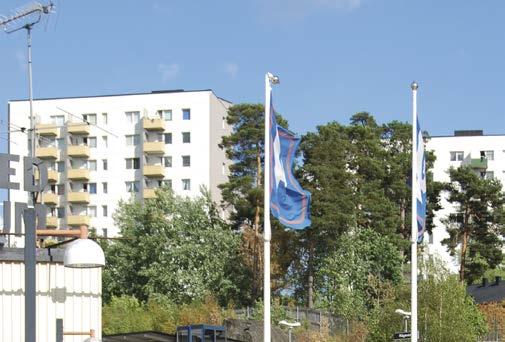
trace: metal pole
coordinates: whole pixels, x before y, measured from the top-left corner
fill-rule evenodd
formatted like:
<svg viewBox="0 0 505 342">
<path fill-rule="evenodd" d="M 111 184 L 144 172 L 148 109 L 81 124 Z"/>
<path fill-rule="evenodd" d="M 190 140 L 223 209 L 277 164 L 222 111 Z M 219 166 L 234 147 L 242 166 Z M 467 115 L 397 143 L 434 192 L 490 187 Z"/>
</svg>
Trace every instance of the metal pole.
<svg viewBox="0 0 505 342">
<path fill-rule="evenodd" d="M 417 325 L 418 321 L 417 316 L 417 234 L 417 193 L 419 189 L 417 173 L 418 173 L 417 158 L 417 93 L 418 85 L 414 81 L 411 86 L 413 99 L 413 104 L 412 139 L 412 176 L 411 219 L 411 341 L 416 342 L 418 341 L 418 329 Z"/>
<path fill-rule="evenodd" d="M 264 240 L 264 314 L 264 333 L 264 342 L 271 342 L 271 317 L 270 306 L 271 302 L 270 273 L 270 244 L 271 238 L 270 215 L 270 142 L 270 132 L 269 128 L 270 124 L 270 116 L 274 113 L 270 113 L 271 99 L 271 87 L 269 74 L 266 74 L 265 79 L 265 112 L 264 153 L 264 234 L 263 232 Z"/>
<path fill-rule="evenodd" d="M 32 69 L 31 40 L 31 30 L 32 28 L 30 24 L 26 26 L 27 31 L 28 53 L 28 59 L 29 93 L 29 98 L 30 120 L 30 132 L 31 146 L 30 157 L 35 157 L 35 127 L 33 111 L 33 96 L 32 73 Z"/>
<path fill-rule="evenodd" d="M 24 252 L 25 274 L 25 342 L 36 342 L 36 268 L 36 236 L 35 231 L 36 227 L 35 220 L 35 208 L 28 208 L 23 211 L 23 216 L 25 228 L 25 241 Z"/>
</svg>

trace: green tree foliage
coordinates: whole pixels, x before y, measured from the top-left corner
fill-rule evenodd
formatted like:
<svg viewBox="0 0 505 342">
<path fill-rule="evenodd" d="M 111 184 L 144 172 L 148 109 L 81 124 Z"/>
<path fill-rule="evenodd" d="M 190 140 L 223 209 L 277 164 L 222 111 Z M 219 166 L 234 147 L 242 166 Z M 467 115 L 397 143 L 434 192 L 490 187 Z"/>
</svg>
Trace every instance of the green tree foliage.
<svg viewBox="0 0 505 342">
<path fill-rule="evenodd" d="M 470 283 L 482 276 L 487 269 L 494 268 L 500 264 L 503 258 L 501 249 L 503 244 L 502 239 L 504 234 L 505 214 L 503 206 L 505 202 L 505 196 L 502 191 L 502 184 L 497 179 L 485 179 L 481 177 L 469 166 L 449 169 L 450 181 L 447 200 L 454 206 L 454 212 L 447 217 L 446 222 L 449 238 L 442 241 L 454 255 L 459 247 L 460 265 L 459 273 L 461 282 L 465 280 Z"/>
<path fill-rule="evenodd" d="M 237 230 L 242 230 L 242 256 L 249 273 L 249 295 L 248 304 L 252 304 L 257 299 L 261 297 L 263 280 L 263 242 L 262 238 L 263 206 L 263 178 L 264 156 L 264 106 L 260 104 L 239 104 L 228 108 L 227 122 L 232 128 L 232 134 L 223 137 L 220 147 L 225 150 L 227 158 L 234 161 L 229 170 L 228 182 L 220 185 L 223 201 L 223 206 L 229 210 L 233 227 Z M 291 261 L 290 233 L 284 230 L 272 219 L 272 285 L 273 291 L 281 286 L 286 269 Z M 279 124 L 287 128 L 287 121 L 277 114 L 276 119 Z"/>
<path fill-rule="evenodd" d="M 108 301 L 113 296 L 132 295 L 144 302 L 154 294 L 162 294 L 175 303 L 185 303 L 201 299 L 208 294 L 214 295 L 224 301 L 236 299 L 239 295 L 239 283 L 241 279 L 240 260 L 237 260 L 239 239 L 227 224 L 220 218 L 208 192 L 203 191 L 201 196 L 195 199 L 175 196 L 168 190 L 161 190 L 156 192 L 156 198 L 142 203 L 133 201 L 120 203 L 119 208 L 114 217 L 116 222 L 122 233 L 122 239 L 115 241 L 106 247 L 107 266 L 104 272 L 104 300 Z"/>
</svg>

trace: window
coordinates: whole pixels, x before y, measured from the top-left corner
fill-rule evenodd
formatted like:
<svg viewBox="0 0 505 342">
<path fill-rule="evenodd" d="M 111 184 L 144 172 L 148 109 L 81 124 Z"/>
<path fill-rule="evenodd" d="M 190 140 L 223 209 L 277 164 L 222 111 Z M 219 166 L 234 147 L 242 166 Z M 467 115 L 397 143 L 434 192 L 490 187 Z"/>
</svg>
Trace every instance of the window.
<svg viewBox="0 0 505 342">
<path fill-rule="evenodd" d="M 139 122 L 140 114 L 140 112 L 136 111 L 131 111 L 129 112 L 125 112 L 127 122 L 130 123 L 135 124 Z"/>
<path fill-rule="evenodd" d="M 60 138 L 56 139 L 56 145 L 58 149 L 62 149 L 65 145 L 65 140 L 63 138 Z"/>
<path fill-rule="evenodd" d="M 89 137 L 88 140 L 88 146 L 92 148 L 96 148 L 97 146 L 97 142 L 96 137 Z"/>
<path fill-rule="evenodd" d="M 494 151 L 490 150 L 486 151 L 481 151 L 481 155 L 485 157 L 486 159 L 491 161 L 494 160 Z"/>
<path fill-rule="evenodd" d="M 494 172 L 492 171 L 487 171 L 486 173 L 485 171 L 484 178 L 490 180 L 494 178 Z"/>
<path fill-rule="evenodd" d="M 108 192 L 108 184 L 107 182 L 103 182 L 102 185 L 102 190 L 103 188 L 102 192 L 105 194 L 109 193 Z"/>
<path fill-rule="evenodd" d="M 140 159 L 138 158 L 126 158 L 126 169 L 139 169 L 140 167 Z"/>
<path fill-rule="evenodd" d="M 172 119 L 172 111 L 170 110 L 160 110 L 159 109 L 158 114 L 160 117 L 160 118 L 164 118 L 165 121 L 171 121 Z"/>
<path fill-rule="evenodd" d="M 182 179 L 182 186 L 183 190 L 189 190 L 187 191 L 191 190 L 191 186 L 190 179 Z"/>
<path fill-rule="evenodd" d="M 103 124 L 108 124 L 108 114 L 106 113 L 102 113 L 102 120 Z"/>
<path fill-rule="evenodd" d="M 106 238 L 108 237 L 108 229 L 106 228 L 102 228 L 102 236 Z"/>
<path fill-rule="evenodd" d="M 103 147 L 107 148 L 108 146 L 108 137 L 106 136 L 102 136 L 102 141 Z"/>
<path fill-rule="evenodd" d="M 464 152 L 462 151 L 451 151 L 450 154 L 450 160 L 453 161 L 463 161 L 464 157 Z"/>
<path fill-rule="evenodd" d="M 65 191 L 65 184 L 58 184 L 57 187 L 57 194 L 60 195 L 64 195 Z"/>
<path fill-rule="evenodd" d="M 90 206 L 87 208 L 87 212 L 88 216 L 93 217 L 97 217 L 97 213 L 96 206 Z"/>
<path fill-rule="evenodd" d="M 53 124 L 57 126 L 62 126 L 64 125 L 65 119 L 63 115 L 55 115 L 50 117 Z"/>
<path fill-rule="evenodd" d="M 108 163 L 107 159 L 103 159 L 102 161 L 103 165 L 103 169 L 104 171 L 108 170 Z"/>
<path fill-rule="evenodd" d="M 183 132 L 182 135 L 182 139 L 183 143 L 190 143 L 191 141 L 191 139 L 190 132 Z"/>
<path fill-rule="evenodd" d="M 97 165 L 96 160 L 90 160 L 86 163 L 88 163 L 88 169 L 92 171 L 96 171 L 97 169 Z"/>
<path fill-rule="evenodd" d="M 185 167 L 190 167 L 191 162 L 190 161 L 190 156 L 182 156 L 182 166 Z"/>
<path fill-rule="evenodd" d="M 58 218 L 62 218 L 65 217 L 65 207 L 58 207 L 57 210 L 57 216 Z"/>
<path fill-rule="evenodd" d="M 162 183 L 162 185 L 170 189 L 172 189 L 172 180 L 170 179 L 166 179 L 168 180 L 163 180 Z"/>
<path fill-rule="evenodd" d="M 172 144 L 172 133 L 165 133 L 164 136 L 164 140 L 165 144 Z"/>
<path fill-rule="evenodd" d="M 126 140 L 126 144 L 127 146 L 131 146 L 138 145 L 140 141 L 138 133 L 134 135 L 127 135 L 125 136 Z"/>
<path fill-rule="evenodd" d="M 108 215 L 108 209 L 107 205 L 103 205 L 102 207 L 102 211 L 103 217 L 107 217 Z"/>
<path fill-rule="evenodd" d="M 55 194 L 56 194 L 56 185 L 52 184 L 51 183 L 49 192 Z"/>
<path fill-rule="evenodd" d="M 164 167 L 172 167 L 172 156 L 165 156 L 164 159 Z"/>
<path fill-rule="evenodd" d="M 96 114 L 83 114 L 82 116 L 84 121 L 91 124 L 95 124 L 97 123 L 97 119 Z"/>
<path fill-rule="evenodd" d="M 183 120 L 190 120 L 191 116 L 190 109 L 184 109 L 182 110 L 183 114 Z"/>
<path fill-rule="evenodd" d="M 97 192 L 97 190 L 96 183 L 88 183 L 89 193 L 92 194 L 96 194 Z"/>
<path fill-rule="evenodd" d="M 65 170 L 65 162 L 63 161 L 58 161 L 57 164 L 57 171 L 60 172 L 64 172 Z"/>
<path fill-rule="evenodd" d="M 137 181 L 127 181 L 129 182 L 125 182 L 126 186 L 126 191 L 129 192 L 138 192 L 139 190 L 139 182 Z"/>
</svg>

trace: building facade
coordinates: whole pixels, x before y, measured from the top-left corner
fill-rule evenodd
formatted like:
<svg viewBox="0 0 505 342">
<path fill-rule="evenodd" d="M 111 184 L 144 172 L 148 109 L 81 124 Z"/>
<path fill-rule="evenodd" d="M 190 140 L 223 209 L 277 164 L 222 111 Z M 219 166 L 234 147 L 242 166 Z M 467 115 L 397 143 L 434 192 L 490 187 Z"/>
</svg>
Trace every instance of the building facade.
<svg viewBox="0 0 505 342">
<path fill-rule="evenodd" d="M 453 136 L 435 136 L 428 139 L 426 146 L 426 150 L 434 152 L 436 159 L 433 169 L 434 181 L 449 182 L 449 177 L 448 170 L 452 167 L 456 168 L 462 165 L 467 165 L 473 168 L 478 175 L 484 178 L 496 178 L 505 184 L 505 135 L 484 135 L 482 131 L 476 130 L 471 131 L 455 131 Z M 451 256 L 447 250 L 447 246 L 442 244 L 442 240 L 449 237 L 443 222 L 453 210 L 452 206 L 447 200 L 445 195 L 441 195 L 441 201 L 442 209 L 436 213 L 434 220 L 435 227 L 431 236 L 426 236 L 428 253 L 437 255 L 446 262 L 452 272 L 457 272 L 459 267 L 459 255 Z"/>
<path fill-rule="evenodd" d="M 115 225 L 112 217 L 120 200 L 136 199 L 142 200 L 154 197 L 156 187 L 169 186 L 177 195 L 194 196 L 200 194 L 201 185 L 209 189 L 214 200 L 220 202 L 220 193 L 217 186 L 227 180 L 228 162 L 223 151 L 218 146 L 222 136 L 231 133 L 225 119 L 231 103 L 216 96 L 212 90 L 190 91 L 176 90 L 133 94 L 65 98 L 37 99 L 33 104 L 36 139 L 35 155 L 48 165 L 48 185 L 40 199 L 48 206 L 47 226 L 51 228 L 77 227 L 84 224 L 93 229 L 100 235 L 114 236 L 120 233 Z M 8 103 L 9 139 L 9 153 L 24 156 L 29 155 L 30 148 L 29 133 L 29 102 L 25 100 L 15 100 Z M 11 190 L 8 197 L 11 202 L 27 202 L 29 196 L 25 191 Z M 23 189 L 22 164 L 19 163 L 12 181 L 19 182 Z"/>
</svg>

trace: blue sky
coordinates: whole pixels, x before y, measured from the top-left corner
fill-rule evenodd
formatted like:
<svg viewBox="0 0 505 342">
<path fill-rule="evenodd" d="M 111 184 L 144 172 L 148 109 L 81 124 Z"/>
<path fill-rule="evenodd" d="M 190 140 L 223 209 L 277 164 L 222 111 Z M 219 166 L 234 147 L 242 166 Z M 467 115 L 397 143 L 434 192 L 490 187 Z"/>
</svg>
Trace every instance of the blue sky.
<svg viewBox="0 0 505 342">
<path fill-rule="evenodd" d="M 273 94 L 276 107 L 289 121 L 292 131 L 303 133 L 329 121 L 347 123 L 352 113 L 369 110 L 380 122 L 394 120 L 410 121 L 410 82 L 415 79 L 420 83 L 419 106 L 422 126 L 433 135 L 451 134 L 454 129 L 483 129 L 487 133 L 504 133 L 505 113 L 503 105 L 505 58 L 505 1 L 484 1 L 336 0 L 277 0 L 163 1 L 159 0 L 81 1 L 57 0 L 57 13 L 36 27 L 33 34 L 34 97 L 56 97 L 148 91 L 158 89 L 214 89 L 217 94 L 236 103 L 264 101 L 263 79 L 266 70 L 278 74 L 282 81 Z M 0 118 L 5 118 L 8 99 L 27 98 L 26 53 L 26 34 L 22 31 L 8 35 L 0 32 Z M 3 0 L 0 4 L 0 14 L 8 14 L 27 1 Z M 0 148 L 5 148 L 5 141 L 0 140 Z"/>
</svg>

